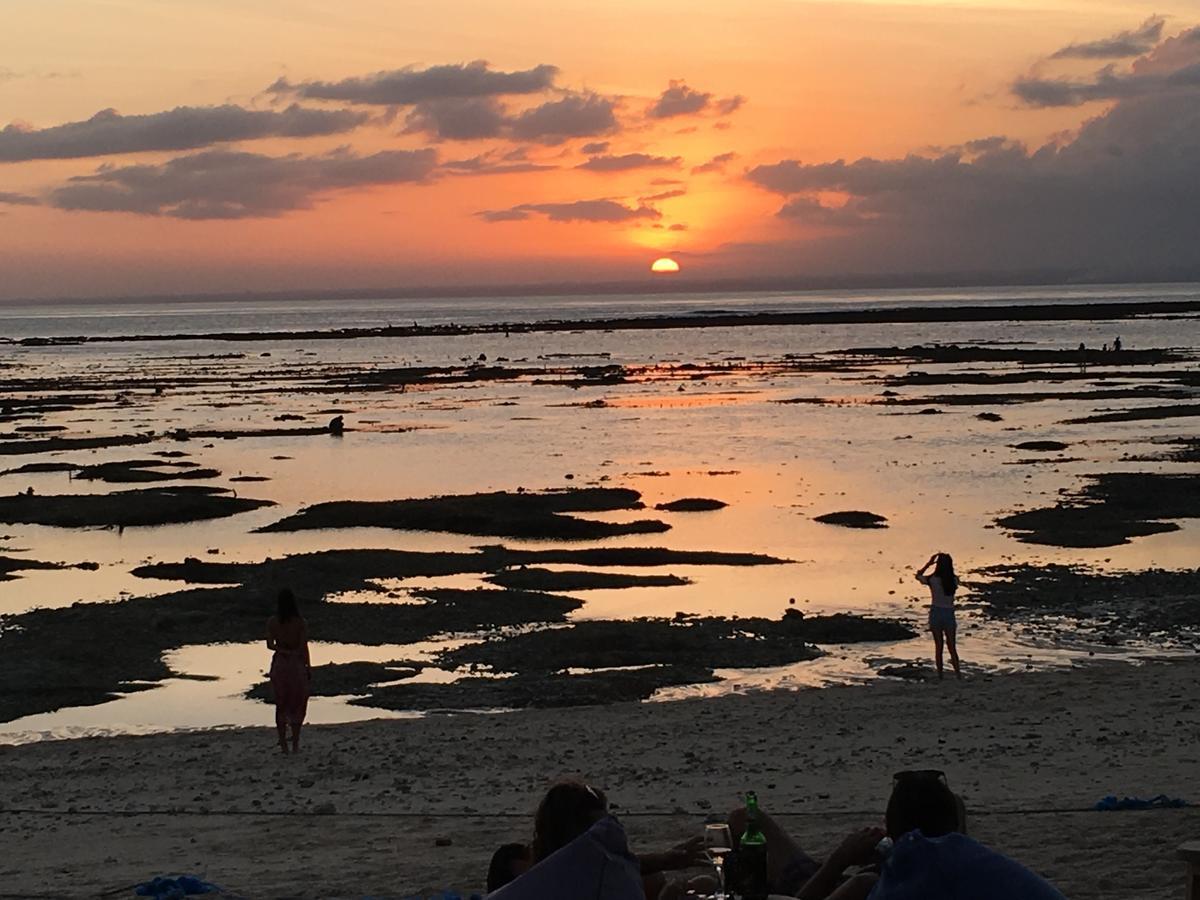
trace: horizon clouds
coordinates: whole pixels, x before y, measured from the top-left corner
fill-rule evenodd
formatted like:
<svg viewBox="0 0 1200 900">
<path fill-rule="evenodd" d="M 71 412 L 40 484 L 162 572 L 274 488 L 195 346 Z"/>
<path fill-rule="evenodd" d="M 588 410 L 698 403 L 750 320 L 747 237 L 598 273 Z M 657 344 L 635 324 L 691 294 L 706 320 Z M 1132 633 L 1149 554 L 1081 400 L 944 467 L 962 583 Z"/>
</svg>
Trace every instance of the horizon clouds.
<svg viewBox="0 0 1200 900">
<path fill-rule="evenodd" d="M 1081 267 L 1200 258 L 1200 228 L 1193 211 L 1200 202 L 1200 27 L 1165 36 L 1169 17 L 1157 15 L 1095 38 L 1056 41 L 1031 68 L 1012 67 L 997 109 L 1007 103 L 1010 128 L 1022 115 L 1084 108 L 1088 114 L 1071 130 L 1054 130 L 1033 141 L 1019 130 L 984 130 L 955 144 L 914 141 L 887 154 L 801 159 L 802 135 L 785 144 L 741 129 L 771 98 L 747 107 L 746 95 L 714 80 L 710 91 L 678 77 L 651 91 L 567 80 L 566 69 L 548 62 L 497 68 L 484 60 L 402 67 L 335 79 L 279 77 L 256 95 L 266 108 L 233 97 L 216 105 L 182 104 L 156 112 L 124 114 L 109 106 L 85 118 L 37 127 L 15 121 L 0 130 L 0 171 L 30 173 L 53 161 L 41 183 L 29 175 L 0 185 L 0 202 L 9 223 L 30 215 L 121 215 L 196 222 L 268 221 L 311 212 L 346 197 L 390 188 L 420 190 L 406 202 L 435 213 L 441 222 L 512 223 L 512 235 L 562 233 L 608 232 L 638 247 L 658 247 L 650 232 L 686 232 L 694 264 L 729 272 L 983 268 L 1038 268 L 1056 260 Z M 737 201 L 745 241 L 714 230 L 723 220 L 720 204 Z M 681 221 L 665 220 L 659 205 L 668 200 Z M 61 167 L 88 159 L 96 162 L 74 174 Z M 496 246 L 521 247 L 515 238 Z"/>
</svg>

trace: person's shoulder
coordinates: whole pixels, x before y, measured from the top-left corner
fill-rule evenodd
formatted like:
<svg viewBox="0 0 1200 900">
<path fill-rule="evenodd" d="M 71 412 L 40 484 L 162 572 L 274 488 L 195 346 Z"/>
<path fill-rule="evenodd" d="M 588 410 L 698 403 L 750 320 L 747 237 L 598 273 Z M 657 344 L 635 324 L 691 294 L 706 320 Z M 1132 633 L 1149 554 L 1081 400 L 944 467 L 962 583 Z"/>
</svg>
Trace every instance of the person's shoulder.
<svg viewBox="0 0 1200 900">
<path fill-rule="evenodd" d="M 273 628 L 279 626 L 279 620 L 277 615 L 271 615 L 267 620 L 267 626 Z"/>
</svg>

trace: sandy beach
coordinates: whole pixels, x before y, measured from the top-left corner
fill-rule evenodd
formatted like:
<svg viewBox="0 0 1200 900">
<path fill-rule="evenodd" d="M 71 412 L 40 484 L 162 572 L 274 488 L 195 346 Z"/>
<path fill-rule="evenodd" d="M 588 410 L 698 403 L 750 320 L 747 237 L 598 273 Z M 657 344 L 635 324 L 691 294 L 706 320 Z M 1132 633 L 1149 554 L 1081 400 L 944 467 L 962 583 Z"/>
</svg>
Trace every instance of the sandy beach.
<svg viewBox="0 0 1200 900">
<path fill-rule="evenodd" d="M 816 853 L 824 853 L 846 830 L 879 820 L 893 770 L 915 767 L 942 767 L 971 810 L 970 832 L 1042 873 L 1074 900 L 1182 897 L 1183 865 L 1174 859 L 1175 846 L 1200 834 L 1197 809 L 1105 813 L 1085 811 L 1106 794 L 1181 797 L 1195 804 L 1200 725 L 1195 689 L 1200 663 L 1115 664 L 941 683 L 883 683 L 792 692 L 778 691 L 681 701 L 483 715 L 468 714 L 308 728 L 300 757 L 277 757 L 270 728 L 49 742 L 0 748 L 0 855 L 5 896 L 58 897 L 125 896 L 120 889 L 157 874 L 183 871 L 206 876 L 236 897 L 400 897 L 442 889 L 481 890 L 488 856 L 498 843 L 528 835 L 531 811 L 543 788 L 556 777 L 575 774 L 606 789 L 636 848 L 661 848 L 698 832 L 706 816 L 732 806 L 749 787 Z"/>
</svg>

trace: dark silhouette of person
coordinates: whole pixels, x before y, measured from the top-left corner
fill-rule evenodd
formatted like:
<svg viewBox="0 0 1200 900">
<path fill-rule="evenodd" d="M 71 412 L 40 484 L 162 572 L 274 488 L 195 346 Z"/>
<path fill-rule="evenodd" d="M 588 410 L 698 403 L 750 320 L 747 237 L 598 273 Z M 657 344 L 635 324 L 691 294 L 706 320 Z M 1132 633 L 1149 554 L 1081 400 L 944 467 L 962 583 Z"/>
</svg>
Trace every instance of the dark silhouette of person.
<svg viewBox="0 0 1200 900">
<path fill-rule="evenodd" d="M 533 863 L 531 848 L 526 844 L 514 842 L 505 844 L 498 848 L 493 855 L 489 867 L 486 884 L 487 893 L 492 893 L 515 879 L 529 869 Z"/>
<path fill-rule="evenodd" d="M 1113 342 L 1113 352 L 1120 352 L 1122 348 L 1122 344 L 1120 336 L 1117 336 Z"/>
<path fill-rule="evenodd" d="M 273 651 L 270 678 L 276 708 L 275 717 L 279 747 L 284 754 L 288 753 L 287 728 L 291 727 L 291 752 L 298 752 L 300 733 L 306 714 L 310 691 L 311 667 L 307 637 L 307 624 L 299 612 L 295 596 L 290 589 L 285 588 L 277 595 L 277 613 L 268 620 L 266 642 L 268 649 Z"/>
<path fill-rule="evenodd" d="M 336 435 L 341 435 L 344 431 L 344 419 L 342 415 L 338 415 L 331 419 L 327 426 L 330 433 Z"/>
</svg>

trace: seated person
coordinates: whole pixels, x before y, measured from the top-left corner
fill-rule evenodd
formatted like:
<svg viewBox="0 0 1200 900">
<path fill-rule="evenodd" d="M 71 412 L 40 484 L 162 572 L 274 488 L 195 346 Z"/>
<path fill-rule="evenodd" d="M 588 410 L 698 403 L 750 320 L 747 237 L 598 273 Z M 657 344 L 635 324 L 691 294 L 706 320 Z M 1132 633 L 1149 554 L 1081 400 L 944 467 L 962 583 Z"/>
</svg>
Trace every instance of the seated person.
<svg viewBox="0 0 1200 900">
<path fill-rule="evenodd" d="M 925 771 L 898 774 L 884 815 L 888 835 L 895 843 L 878 873 L 859 874 L 837 885 L 844 869 L 833 873 L 834 865 L 823 866 L 798 895 L 803 900 L 931 900 L 1065 900 L 1061 893 L 1027 868 L 965 836 L 965 808 L 939 772 Z M 837 862 L 866 864 L 873 853 L 867 846 L 875 834 L 863 830 L 861 842 L 853 842 L 854 834 L 843 843 L 846 851 Z"/>
<path fill-rule="evenodd" d="M 531 867 L 533 863 L 531 851 L 528 845 L 520 843 L 506 843 L 496 850 L 490 862 L 485 891 L 490 894 L 517 878 Z"/>
<path fill-rule="evenodd" d="M 535 815 L 534 838 L 531 845 L 507 844 L 498 849 L 493 856 L 489 870 L 487 887 L 489 894 L 512 882 L 529 869 L 575 841 L 608 818 L 607 798 L 599 789 L 575 781 L 565 781 L 551 787 L 541 802 Z M 665 852 L 634 857 L 637 872 L 643 877 L 643 896 L 656 900 L 666 884 L 664 872 L 707 864 L 702 838 L 697 837 Z M 616 850 L 616 841 L 608 843 L 608 849 Z M 624 848 L 624 836 L 622 830 L 620 845 Z"/>
</svg>

